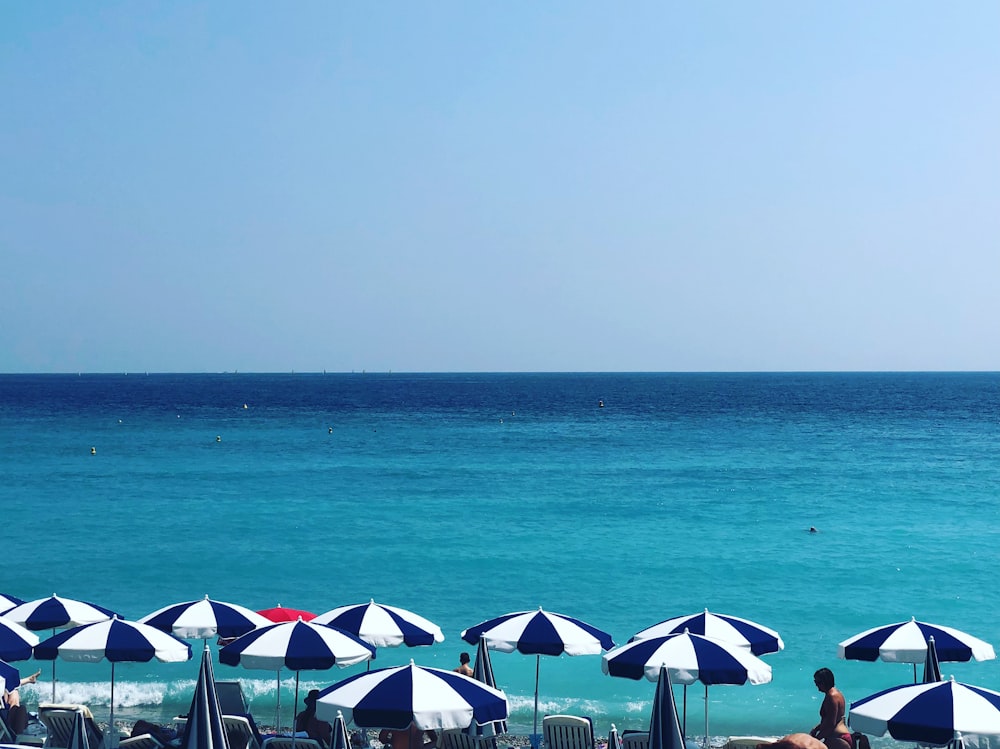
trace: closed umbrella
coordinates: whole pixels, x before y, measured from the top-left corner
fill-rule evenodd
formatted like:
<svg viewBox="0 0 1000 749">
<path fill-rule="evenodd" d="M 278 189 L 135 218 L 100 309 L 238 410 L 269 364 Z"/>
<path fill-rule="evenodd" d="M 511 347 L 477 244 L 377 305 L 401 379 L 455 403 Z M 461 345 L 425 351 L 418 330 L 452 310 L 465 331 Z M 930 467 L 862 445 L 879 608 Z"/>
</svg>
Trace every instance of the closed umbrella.
<svg viewBox="0 0 1000 749">
<path fill-rule="evenodd" d="M 709 637 L 749 649 L 755 656 L 777 652 L 783 649 L 784 644 L 777 632 L 752 621 L 731 615 L 715 614 L 706 609 L 700 613 L 672 618 L 642 630 L 633 636 L 632 640 L 644 639 L 688 632 Z"/>
<path fill-rule="evenodd" d="M 68 661 L 85 662 L 97 662 L 107 659 L 111 664 L 111 701 L 109 723 L 109 736 L 113 743 L 117 735 L 114 725 L 114 704 L 115 664 L 121 662 L 149 662 L 155 658 L 161 662 L 181 662 L 191 659 L 191 646 L 176 637 L 144 624 L 128 621 L 116 617 L 112 619 L 76 627 L 57 634 L 34 647 L 35 658 L 39 660 L 54 660 L 58 657 Z"/>
<path fill-rule="evenodd" d="M 5 612 L 2 617 L 22 625 L 31 631 L 52 630 L 75 627 L 106 620 L 120 615 L 113 611 L 92 603 L 64 598 L 54 594 L 50 598 L 38 599 L 23 603 Z M 52 664 L 52 698 L 54 703 L 56 697 L 56 668 L 54 658 Z"/>
<path fill-rule="evenodd" d="M 412 662 L 407 666 L 373 670 L 348 678 L 321 691 L 317 700 L 316 717 L 321 720 L 332 721 L 340 710 L 346 720 L 364 728 L 386 728 L 403 731 L 412 725 L 421 730 L 439 730 L 464 729 L 474 722 L 480 725 L 508 718 L 508 703 L 504 693 L 456 672 L 416 666 Z"/>
<path fill-rule="evenodd" d="M 75 713 L 71 730 L 69 745 L 68 749 L 90 749 L 89 735 L 87 723 L 85 715 L 82 710 L 77 710 Z"/>
<path fill-rule="evenodd" d="M 368 603 L 337 607 L 319 615 L 312 621 L 317 624 L 330 625 L 353 634 L 376 647 L 427 646 L 444 641 L 444 636 L 439 626 L 408 610 L 392 606 L 376 603 L 373 599 Z"/>
<path fill-rule="evenodd" d="M 608 737 L 608 749 L 622 749 L 622 741 L 615 725 L 616 724 L 612 724 Z"/>
<path fill-rule="evenodd" d="M 925 683 L 938 682 L 942 680 L 939 661 L 937 655 L 935 641 L 932 635 L 928 640 L 928 645 L 924 668 L 922 681 Z"/>
<path fill-rule="evenodd" d="M 337 715 L 332 724 L 332 730 L 330 742 L 330 749 L 352 749 L 345 722 L 342 712 L 338 710 Z"/>
<path fill-rule="evenodd" d="M 498 688 L 494 675 L 488 647 L 485 638 L 480 638 L 477 648 L 477 653 L 473 671 L 473 678 L 493 688 Z M 476 734 L 501 734 L 506 733 L 507 729 L 506 721 L 500 721 L 495 723 L 488 724 L 484 727 L 476 727 Z M 488 732 L 483 728 L 489 728 Z"/>
<path fill-rule="evenodd" d="M 179 749 L 231 749 L 223 721 L 216 690 L 210 650 L 206 641 L 202 656 L 199 674 Z"/>
<path fill-rule="evenodd" d="M 481 638 L 486 638 L 488 648 L 504 652 L 518 652 L 528 655 L 536 655 L 536 673 L 534 703 L 534 729 L 532 737 L 533 744 L 538 741 L 538 707 L 540 655 L 574 655 L 598 654 L 615 646 L 610 635 L 580 620 L 560 614 L 544 611 L 541 607 L 536 611 L 513 612 L 481 623 L 465 630 L 461 634 L 462 639 L 471 644 L 478 644 Z"/>
<path fill-rule="evenodd" d="M 636 679 L 658 680 L 661 667 L 669 669 L 671 679 L 686 686 L 698 681 L 705 685 L 705 741 L 708 742 L 708 686 L 719 684 L 758 684 L 770 682 L 772 677 L 771 667 L 747 649 L 699 635 L 686 632 L 682 634 L 633 641 L 602 655 L 602 670 L 612 676 Z M 686 736 L 686 714 L 684 730 Z"/>
<path fill-rule="evenodd" d="M 879 737 L 887 733 L 896 740 L 943 746 L 963 734 L 977 734 L 981 736 L 1000 736 L 1000 692 L 964 684 L 951 679 L 947 681 L 898 686 L 864 698 L 850 704 L 849 725 L 854 730 Z"/>
<path fill-rule="evenodd" d="M 295 712 L 297 708 L 300 670 L 325 670 L 336 666 L 345 667 L 369 660 L 375 656 L 375 648 L 349 633 L 327 626 L 297 620 L 272 624 L 250 632 L 238 638 L 219 651 L 219 662 L 232 666 L 241 665 L 246 668 L 279 671 L 283 668 L 296 671 Z"/>
<path fill-rule="evenodd" d="M 911 620 L 869 629 L 838 644 L 838 657 L 850 660 L 898 662 L 913 664 L 914 682 L 917 680 L 916 665 L 925 661 L 928 641 L 931 636 L 935 638 L 937 656 L 940 662 L 966 662 L 972 659 L 980 661 L 996 658 L 994 649 L 989 643 L 954 628 L 921 622 L 911 618 Z"/>
<path fill-rule="evenodd" d="M 676 704 L 673 693 L 672 685 L 667 667 L 663 666 L 660 670 L 653 702 L 649 734 L 650 738 L 649 749 L 685 749 L 685 742 L 678 716 Z"/>
<path fill-rule="evenodd" d="M 235 638 L 255 629 L 273 623 L 254 611 L 236 604 L 212 600 L 206 595 L 204 599 L 174 604 L 164 607 L 141 618 L 140 622 L 185 639 Z"/>
</svg>

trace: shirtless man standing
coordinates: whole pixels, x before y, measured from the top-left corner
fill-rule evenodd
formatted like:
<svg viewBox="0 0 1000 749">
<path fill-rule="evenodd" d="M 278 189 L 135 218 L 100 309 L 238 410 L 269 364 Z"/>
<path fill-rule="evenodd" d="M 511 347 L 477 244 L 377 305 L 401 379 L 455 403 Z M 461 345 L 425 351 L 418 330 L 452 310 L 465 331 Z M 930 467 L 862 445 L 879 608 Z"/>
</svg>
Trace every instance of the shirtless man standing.
<svg viewBox="0 0 1000 749">
<path fill-rule="evenodd" d="M 845 722 L 846 704 L 844 696 L 835 686 L 834 676 L 831 670 L 827 668 L 821 668 L 814 673 L 814 682 L 818 690 L 826 694 L 820 709 L 820 723 L 813 728 L 810 735 L 823 741 L 829 749 L 854 749 L 852 734 Z"/>
</svg>

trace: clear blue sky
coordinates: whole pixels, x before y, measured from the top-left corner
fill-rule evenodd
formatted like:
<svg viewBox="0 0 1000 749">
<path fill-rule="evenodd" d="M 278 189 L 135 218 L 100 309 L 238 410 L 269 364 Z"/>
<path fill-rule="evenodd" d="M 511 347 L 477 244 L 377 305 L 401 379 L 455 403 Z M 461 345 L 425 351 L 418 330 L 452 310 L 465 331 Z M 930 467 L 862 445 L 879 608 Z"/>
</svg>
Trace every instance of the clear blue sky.
<svg viewBox="0 0 1000 749">
<path fill-rule="evenodd" d="M 0 371 L 578 371 L 1000 369 L 1000 2 L 473 2 L 25 2 L 0 6 Z"/>
</svg>

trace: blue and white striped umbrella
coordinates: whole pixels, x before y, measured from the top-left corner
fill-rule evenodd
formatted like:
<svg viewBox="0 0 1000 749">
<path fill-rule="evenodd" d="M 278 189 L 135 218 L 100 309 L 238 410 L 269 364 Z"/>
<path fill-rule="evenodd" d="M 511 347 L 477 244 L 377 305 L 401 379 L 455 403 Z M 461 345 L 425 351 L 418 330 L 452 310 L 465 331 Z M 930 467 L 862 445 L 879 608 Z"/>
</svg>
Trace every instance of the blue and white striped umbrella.
<svg viewBox="0 0 1000 749">
<path fill-rule="evenodd" d="M 38 635 L 19 624 L 0 616 L 0 660 L 9 661 L 17 661 L 31 659 L 33 652 L 33 647 L 39 643 Z"/>
<path fill-rule="evenodd" d="M 231 749 L 223 721 L 216 689 L 210 650 L 206 641 L 202 656 L 198 678 L 179 749 Z"/>
<path fill-rule="evenodd" d="M 924 665 L 923 676 L 922 681 L 925 683 L 942 682 L 942 676 L 936 650 L 936 644 L 933 636 L 928 639 L 928 647 Z"/>
<path fill-rule="evenodd" d="M 20 673 L 18 669 L 2 660 L 0 660 L 0 680 L 3 684 L 6 691 L 12 691 L 20 686 Z"/>
<path fill-rule="evenodd" d="M 107 659 L 111 664 L 111 701 L 109 725 L 114 727 L 114 704 L 115 664 L 122 662 L 148 662 L 154 659 L 163 662 L 182 662 L 191 659 L 191 646 L 179 638 L 147 625 L 116 618 L 80 626 L 61 632 L 35 646 L 34 653 L 36 659 L 54 661 L 57 657 L 67 661 L 95 663 Z M 113 737 L 116 731 L 112 730 L 108 733 Z"/>
<path fill-rule="evenodd" d="M 705 737 L 708 742 L 708 686 L 720 684 L 758 684 L 770 682 L 772 677 L 771 667 L 747 649 L 699 635 L 686 633 L 633 641 L 602 655 L 602 670 L 607 674 L 624 678 L 658 680 L 661 667 L 668 668 L 670 679 L 685 686 L 685 706 L 684 729 L 686 736 L 686 687 L 698 680 L 705 685 Z"/>
<path fill-rule="evenodd" d="M 296 671 L 295 702 L 293 715 L 297 713 L 299 685 L 299 671 L 304 670 L 326 670 L 334 666 L 345 667 L 375 658 L 375 648 L 352 634 L 335 628 L 299 619 L 294 622 L 281 622 L 249 632 L 219 650 L 219 662 L 232 666 L 241 665 L 245 668 L 278 671 L 285 669 Z M 278 717 L 280 729 L 280 713 Z"/>
<path fill-rule="evenodd" d="M 711 613 L 707 608 L 700 613 L 672 618 L 647 628 L 635 634 L 630 640 L 646 639 L 674 634 L 681 634 L 687 631 L 747 648 L 755 655 L 778 652 L 784 648 L 784 644 L 777 632 L 749 620 L 729 615 Z"/>
<path fill-rule="evenodd" d="M 499 688 L 496 682 L 488 649 L 485 638 L 481 638 L 477 647 L 477 652 L 473 672 L 473 678 L 495 689 Z M 507 733 L 506 720 L 475 727 L 475 735 L 495 735 Z"/>
<path fill-rule="evenodd" d="M 316 704 L 316 718 L 332 722 L 339 709 L 347 721 L 363 728 L 384 728 L 403 730 L 413 724 L 420 730 L 465 729 L 473 723 L 481 724 L 506 719 L 508 715 L 508 703 L 504 693 L 456 672 L 416 666 L 412 662 L 406 666 L 374 670 L 351 677 L 321 691 Z"/>
<path fill-rule="evenodd" d="M 257 628 L 272 624 L 272 622 L 251 609 L 235 604 L 212 600 L 206 595 L 204 599 L 169 605 L 143 617 L 138 621 L 182 638 L 189 639 L 209 639 L 217 636 L 224 639 L 238 637 Z"/>
<path fill-rule="evenodd" d="M 329 625 L 353 634 L 375 647 L 428 646 L 444 640 L 443 632 L 439 626 L 408 610 L 377 603 L 372 599 L 369 603 L 344 606 L 338 607 L 318 615 L 312 622 L 318 624 Z"/>
<path fill-rule="evenodd" d="M 965 662 L 973 659 L 980 661 L 996 658 L 995 650 L 989 643 L 953 628 L 921 622 L 912 620 L 869 629 L 838 644 L 838 657 L 851 660 L 898 662 L 916 664 L 923 663 L 926 657 L 928 638 L 934 637 L 938 660 L 942 662 Z"/>
<path fill-rule="evenodd" d="M 869 735 L 880 736 L 887 732 L 898 741 L 915 742 L 932 745 L 943 745 L 963 734 L 976 734 L 982 736 L 1000 736 L 1000 692 L 957 682 L 953 680 L 898 686 L 850 703 L 849 724 L 852 729 Z"/>
<path fill-rule="evenodd" d="M 332 724 L 332 730 L 330 742 L 330 749 L 353 749 L 349 738 L 345 720 L 341 711 L 337 711 L 337 716 Z"/>
<path fill-rule="evenodd" d="M 19 605 L 3 614 L 3 618 L 13 621 L 32 631 L 64 629 L 107 620 L 120 615 L 115 612 L 92 603 L 59 597 L 54 593 L 50 598 L 33 600 Z M 52 701 L 56 701 L 56 667 L 53 659 L 52 672 Z"/>
<path fill-rule="evenodd" d="M 71 730 L 68 749 L 90 749 L 89 733 L 88 729 L 86 716 L 82 710 L 77 710 L 75 713 Z"/>
<path fill-rule="evenodd" d="M 661 667 L 658 677 L 656 690 L 653 701 L 649 734 L 650 740 L 649 749 L 685 749 L 685 742 L 678 714 L 668 669 Z"/>
<path fill-rule="evenodd" d="M 67 628 L 106 620 L 119 615 L 115 612 L 95 604 L 54 596 L 23 603 L 5 612 L 3 617 L 34 631 Z"/>
<path fill-rule="evenodd" d="M 536 655 L 536 674 L 534 704 L 534 721 L 533 742 L 538 734 L 538 707 L 540 655 L 577 655 L 598 654 L 615 646 L 610 635 L 580 620 L 560 614 L 544 611 L 541 607 L 536 611 L 513 612 L 481 623 L 465 630 L 461 634 L 462 639 L 471 644 L 478 644 L 481 639 L 486 639 L 488 648 L 502 652 L 519 652 L 523 654 Z"/>
<path fill-rule="evenodd" d="M 13 608 L 24 603 L 23 600 L 7 594 L 0 593 L 0 615 Z"/>
</svg>

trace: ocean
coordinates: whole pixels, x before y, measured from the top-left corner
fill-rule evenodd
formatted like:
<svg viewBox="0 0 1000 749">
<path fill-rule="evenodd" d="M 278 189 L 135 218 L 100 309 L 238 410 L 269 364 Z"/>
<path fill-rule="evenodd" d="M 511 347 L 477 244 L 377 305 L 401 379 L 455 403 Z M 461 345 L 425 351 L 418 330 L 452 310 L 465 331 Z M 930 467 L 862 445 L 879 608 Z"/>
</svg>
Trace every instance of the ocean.
<svg viewBox="0 0 1000 749">
<path fill-rule="evenodd" d="M 837 643 L 867 628 L 917 617 L 999 643 L 997 572 L 1000 567 L 1000 375 L 992 373 L 586 374 L 124 374 L 0 375 L 0 463 L 6 560 L 1 592 L 29 600 L 57 594 L 101 604 L 135 620 L 167 604 L 210 597 L 258 609 L 280 605 L 318 612 L 371 599 L 412 610 L 442 626 L 446 639 L 433 647 L 380 649 L 373 668 L 409 663 L 453 669 L 468 646 L 458 635 L 465 628 L 504 613 L 542 608 L 588 621 L 623 643 L 635 632 L 665 619 L 706 609 L 751 619 L 780 632 L 786 649 L 764 657 L 774 670 L 768 685 L 714 686 L 708 692 L 711 736 L 784 734 L 816 725 L 821 696 L 811 681 L 816 668 L 831 667 L 848 702 L 914 678 L 911 665 L 838 660 Z M 647 727 L 654 683 L 606 677 L 598 655 L 540 659 L 540 711 L 591 715 L 597 732 Z M 118 664 L 115 718 L 165 721 L 188 710 L 198 659 L 179 664 Z M 494 652 L 493 671 L 512 702 L 511 731 L 529 733 L 533 722 L 534 657 Z M 57 663 L 57 700 L 88 703 L 99 719 L 108 710 L 110 664 Z M 216 679 L 240 681 L 259 723 L 273 722 L 277 675 L 216 664 Z M 943 673 L 969 683 L 1000 690 L 1000 661 L 942 664 Z M 21 662 L 22 673 L 43 669 L 40 683 L 21 690 L 28 708 L 51 697 L 51 664 Z M 705 691 L 699 684 L 687 690 L 688 735 L 704 734 Z M 302 689 L 327 686 L 364 668 L 301 672 Z M 291 714 L 295 674 L 281 672 L 284 719 Z"/>
</svg>

